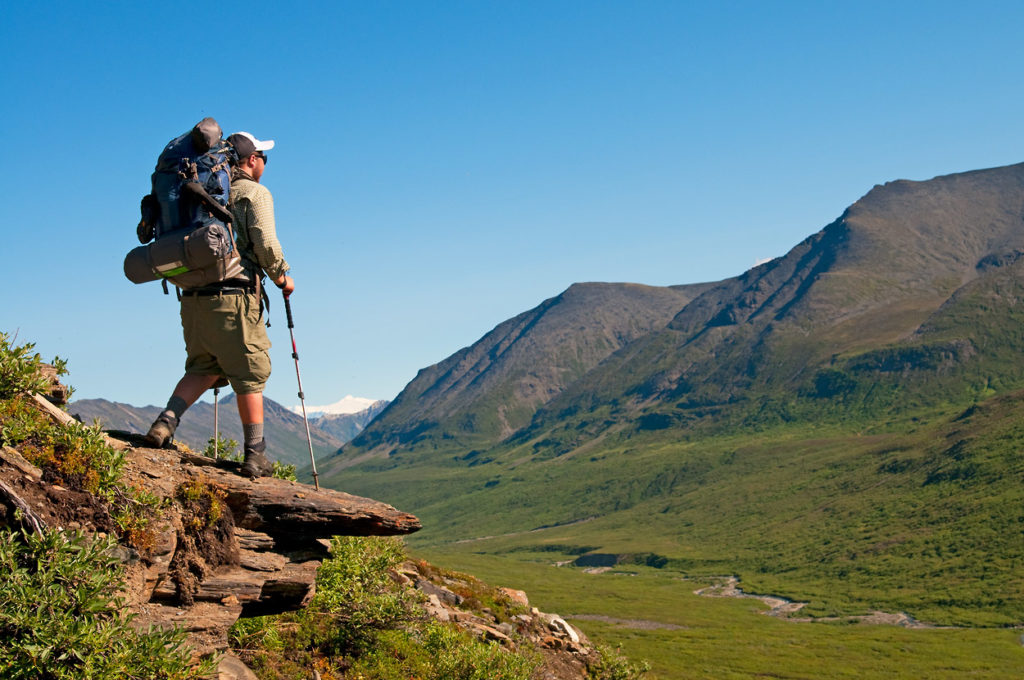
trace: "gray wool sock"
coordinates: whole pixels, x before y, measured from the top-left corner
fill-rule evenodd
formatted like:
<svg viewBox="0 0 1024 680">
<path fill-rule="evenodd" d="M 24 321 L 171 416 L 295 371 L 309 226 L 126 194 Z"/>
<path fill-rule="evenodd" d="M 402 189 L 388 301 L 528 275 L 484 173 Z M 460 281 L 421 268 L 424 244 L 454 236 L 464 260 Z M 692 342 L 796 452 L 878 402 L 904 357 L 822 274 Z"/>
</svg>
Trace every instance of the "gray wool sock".
<svg viewBox="0 0 1024 680">
<path fill-rule="evenodd" d="M 252 446 L 260 443 L 264 439 L 263 430 L 263 422 L 258 422 L 260 423 L 243 424 L 243 429 L 245 442 L 245 446 Z"/>
<path fill-rule="evenodd" d="M 175 419 L 179 420 L 189 406 L 183 399 L 177 396 L 172 396 L 168 401 L 165 411 L 162 413 L 172 415 Z"/>
</svg>

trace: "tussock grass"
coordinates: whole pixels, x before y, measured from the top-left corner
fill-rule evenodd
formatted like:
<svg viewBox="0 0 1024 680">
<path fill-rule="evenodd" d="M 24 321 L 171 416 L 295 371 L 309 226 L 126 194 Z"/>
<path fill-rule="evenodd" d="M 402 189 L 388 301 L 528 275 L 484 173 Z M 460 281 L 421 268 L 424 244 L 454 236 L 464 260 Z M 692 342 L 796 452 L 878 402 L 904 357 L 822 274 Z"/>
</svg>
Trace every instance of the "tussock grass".
<svg viewBox="0 0 1024 680">
<path fill-rule="evenodd" d="M 590 575 L 578 569 L 499 556 L 447 550 L 420 550 L 422 556 L 478 575 L 491 582 L 527 590 L 533 604 L 545 610 L 557 611 L 572 621 L 574 615 L 591 615 L 574 622 L 592 637 L 617 646 L 632 659 L 646 659 L 652 666 L 651 680 L 744 679 L 764 677 L 878 679 L 1006 678 L 1018 676 L 1024 664 L 1018 630 L 992 629 L 948 629 L 914 630 L 892 626 L 789 622 L 761 614 L 768 608 L 757 600 L 699 597 L 692 592 L 707 583 L 702 578 L 686 579 L 670 570 L 635 568 Z M 617 620 L 643 621 L 679 627 L 632 627 Z M 593 615 L 608 617 L 611 621 L 594 620 Z"/>
</svg>

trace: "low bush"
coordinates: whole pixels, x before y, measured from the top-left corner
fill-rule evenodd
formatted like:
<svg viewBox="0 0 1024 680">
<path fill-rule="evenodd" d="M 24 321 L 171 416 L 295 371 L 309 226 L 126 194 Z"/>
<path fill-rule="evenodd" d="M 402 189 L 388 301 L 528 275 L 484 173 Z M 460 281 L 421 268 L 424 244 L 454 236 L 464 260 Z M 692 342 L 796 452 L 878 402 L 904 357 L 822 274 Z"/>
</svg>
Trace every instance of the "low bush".
<svg viewBox="0 0 1024 680">
<path fill-rule="evenodd" d="M 418 604 L 414 592 L 395 582 L 388 574 L 407 557 L 401 540 L 394 538 L 336 537 L 332 542 L 331 557 L 318 569 L 317 594 L 306 610 L 277 616 L 241 620 L 232 628 L 231 643 L 262 679 L 281 679 L 301 676 L 316 668 L 324 678 L 378 680 L 528 680 L 540 661 L 534 655 L 511 652 L 494 643 L 486 643 L 447 625 L 428 620 Z"/>
<path fill-rule="evenodd" d="M 238 442 L 232 438 L 225 438 L 218 432 L 216 437 L 210 437 L 207 441 L 206 446 L 202 452 L 204 456 L 220 460 L 229 460 L 237 462 L 241 462 L 243 458 L 242 454 L 238 450 Z"/>
<path fill-rule="evenodd" d="M 435 622 L 428 622 L 414 630 L 394 631 L 379 635 L 373 650 L 355 660 L 344 678 L 372 678 L 376 680 L 405 680 L 410 677 L 419 680 L 529 680 L 540 662 L 536 655 L 512 652 L 496 644 L 483 642 L 454 627 Z"/>
<path fill-rule="evenodd" d="M 612 648 L 605 645 L 598 645 L 597 650 L 599 657 L 598 662 L 592 665 L 588 673 L 590 680 L 641 680 L 651 668 L 647 662 L 634 663 Z"/>
<path fill-rule="evenodd" d="M 0 535 L 0 603 L 0 676 L 8 680 L 50 679 L 57 680 L 91 678 L 109 680 L 183 680 L 211 676 L 212 661 L 197 667 L 190 665 L 190 654 L 183 646 L 184 632 L 176 631 L 137 632 L 122 613 L 123 601 L 115 595 L 121 584 L 119 563 L 111 555 L 116 542 L 113 538 L 91 540 L 80 533 L 48 532 L 42 535 L 4 531 Z"/>
<path fill-rule="evenodd" d="M 23 392 L 42 392 L 48 390 L 48 380 L 42 376 L 40 369 L 43 363 L 40 355 L 32 351 L 35 346 L 33 342 L 18 346 L 9 333 L 0 332 L 0 399 L 6 399 Z M 66 362 L 58 357 L 54 359 L 53 364 L 59 376 L 66 372 Z"/>
</svg>

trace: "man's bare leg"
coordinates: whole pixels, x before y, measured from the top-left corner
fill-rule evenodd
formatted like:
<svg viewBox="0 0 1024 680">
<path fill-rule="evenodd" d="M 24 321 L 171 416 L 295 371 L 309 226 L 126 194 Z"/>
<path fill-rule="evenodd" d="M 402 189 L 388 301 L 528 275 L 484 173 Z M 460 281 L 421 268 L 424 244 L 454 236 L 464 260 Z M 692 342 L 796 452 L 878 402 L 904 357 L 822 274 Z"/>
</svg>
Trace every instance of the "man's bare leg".
<svg viewBox="0 0 1024 680">
<path fill-rule="evenodd" d="M 236 400 L 241 421 L 243 425 L 250 424 L 263 423 L 264 418 L 263 413 L 263 395 L 259 392 L 247 394 L 236 394 Z"/>
</svg>

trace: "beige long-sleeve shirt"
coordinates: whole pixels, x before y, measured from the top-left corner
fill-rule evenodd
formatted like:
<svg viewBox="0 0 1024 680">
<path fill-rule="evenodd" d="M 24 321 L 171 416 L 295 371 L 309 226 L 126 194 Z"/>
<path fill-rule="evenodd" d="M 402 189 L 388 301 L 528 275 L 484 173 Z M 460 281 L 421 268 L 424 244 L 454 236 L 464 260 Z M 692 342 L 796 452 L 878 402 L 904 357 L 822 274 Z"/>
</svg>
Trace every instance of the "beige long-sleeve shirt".
<svg viewBox="0 0 1024 680">
<path fill-rule="evenodd" d="M 244 260 L 248 260 L 261 268 L 272 281 L 276 281 L 289 271 L 290 267 L 284 258 L 283 251 L 276 235 L 273 200 L 270 190 L 240 172 L 232 179 L 230 195 L 230 208 L 234 218 L 233 226 L 236 236 L 236 241 Z"/>
</svg>

